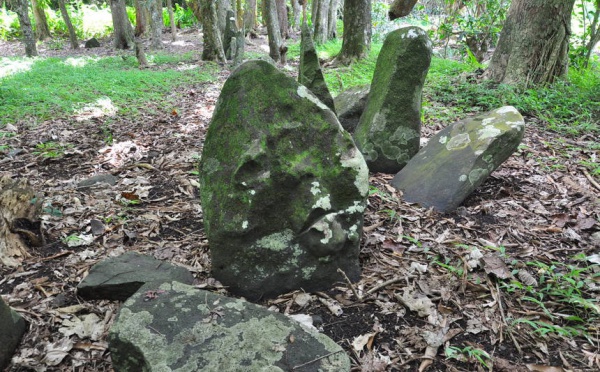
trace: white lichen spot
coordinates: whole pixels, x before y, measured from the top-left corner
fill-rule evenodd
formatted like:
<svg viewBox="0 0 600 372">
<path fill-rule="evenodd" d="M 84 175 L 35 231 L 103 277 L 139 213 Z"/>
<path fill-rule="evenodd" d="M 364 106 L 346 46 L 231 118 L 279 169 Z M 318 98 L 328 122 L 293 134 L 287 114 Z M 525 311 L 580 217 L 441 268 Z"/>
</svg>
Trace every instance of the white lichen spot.
<svg viewBox="0 0 600 372">
<path fill-rule="evenodd" d="M 446 136 L 441 136 L 439 140 L 439 143 L 442 144 L 446 144 L 448 140 L 448 137 Z"/>
<path fill-rule="evenodd" d="M 321 193 L 320 186 L 319 182 L 315 182 L 317 181 L 313 182 L 312 181 L 312 185 L 311 190 L 310 190 L 313 195 L 316 195 Z"/>
<path fill-rule="evenodd" d="M 477 156 L 481 155 L 484 151 L 482 150 L 478 150 L 473 153 Z"/>
<path fill-rule="evenodd" d="M 294 235 L 290 229 L 286 229 L 286 230 L 266 236 L 256 242 L 258 247 L 275 251 L 282 251 L 289 247 Z"/>
<path fill-rule="evenodd" d="M 460 133 L 450 139 L 446 145 L 447 150 L 451 151 L 466 148 L 471 141 L 468 133 Z"/>
<path fill-rule="evenodd" d="M 346 212 L 349 214 L 357 213 L 361 213 L 363 212 L 365 208 L 363 204 L 362 203 L 358 201 L 354 201 L 353 204 L 354 202 L 353 206 L 348 207 L 345 211 Z"/>
<path fill-rule="evenodd" d="M 496 110 L 496 112 L 500 114 L 511 113 L 518 113 L 518 110 L 512 106 L 505 106 Z"/>
<path fill-rule="evenodd" d="M 495 119 L 494 117 L 489 117 L 484 119 L 483 118 L 481 125 L 484 126 L 491 124 Z"/>
<path fill-rule="evenodd" d="M 344 154 L 343 155 L 340 160 L 342 166 L 348 168 L 354 169 L 357 173 L 354 184 L 359 192 L 362 196 L 366 196 L 368 192 L 369 186 L 368 180 L 369 174 L 368 167 L 362 154 L 356 148 L 352 148 L 352 149 Z"/>
<path fill-rule="evenodd" d="M 242 224 L 242 228 L 245 229 L 249 228 L 248 227 L 248 221 L 244 221 Z"/>
<path fill-rule="evenodd" d="M 521 130 L 523 129 L 525 122 L 522 120 L 518 121 L 507 121 L 506 124 L 508 124 L 511 128 L 515 128 L 520 131 Z"/>
<path fill-rule="evenodd" d="M 494 138 L 501 134 L 502 132 L 501 130 L 497 128 L 492 125 L 488 125 L 477 131 L 479 132 L 478 133 L 478 140 L 482 140 L 490 138 Z"/>
<path fill-rule="evenodd" d="M 244 186 L 247 186 L 247 184 L 244 180 L 241 184 Z"/>
<path fill-rule="evenodd" d="M 256 193 L 256 191 L 254 190 L 249 190 L 249 192 L 251 195 L 255 195 Z"/>
<path fill-rule="evenodd" d="M 417 32 L 417 29 L 413 28 L 410 28 L 406 34 L 408 38 L 417 38 L 419 36 L 419 32 Z"/>
<path fill-rule="evenodd" d="M 464 174 L 460 176 L 459 179 L 460 182 L 464 182 L 468 179 L 467 175 L 464 175 Z"/>
<path fill-rule="evenodd" d="M 330 108 L 324 104 L 311 92 L 305 86 L 301 85 L 298 88 L 297 93 L 300 97 L 305 98 L 317 105 L 320 108 L 327 111 L 330 111 Z"/>
<path fill-rule="evenodd" d="M 177 322 L 178 320 L 177 316 L 174 316 L 167 319 L 170 322 Z"/>
<path fill-rule="evenodd" d="M 331 206 L 330 195 L 325 195 L 325 196 L 318 199 L 312 207 L 313 209 L 320 208 L 326 210 L 330 210 L 331 208 Z"/>
</svg>

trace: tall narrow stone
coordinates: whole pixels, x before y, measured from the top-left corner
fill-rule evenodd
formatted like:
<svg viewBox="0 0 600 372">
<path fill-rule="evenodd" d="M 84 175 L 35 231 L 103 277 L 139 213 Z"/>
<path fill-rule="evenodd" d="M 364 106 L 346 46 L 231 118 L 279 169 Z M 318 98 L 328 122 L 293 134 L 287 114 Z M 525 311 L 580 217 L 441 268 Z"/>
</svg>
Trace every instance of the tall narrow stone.
<svg viewBox="0 0 600 372">
<path fill-rule="evenodd" d="M 264 61 L 248 61 L 234 71 L 224 85 L 208 130 L 200 165 L 200 188 L 204 219 L 211 254 L 213 275 L 233 292 L 253 300 L 299 289 L 310 291 L 326 289 L 343 278 L 337 270 L 342 269 L 352 281 L 360 277 L 358 257 L 363 216 L 368 190 L 368 170 L 363 158 L 347 132 L 343 130 L 333 112 L 305 87 Z"/>
<path fill-rule="evenodd" d="M 301 47 L 298 82 L 310 89 L 321 101 L 331 109 L 335 111 L 334 102 L 326 84 L 321 68 L 310 30 L 305 21 L 301 27 Z"/>
<path fill-rule="evenodd" d="M 371 172 L 397 173 L 419 149 L 421 121 L 421 99 L 423 85 L 430 65 L 432 52 L 431 43 L 425 31 L 417 27 L 408 27 L 399 29 L 388 34 L 378 58 L 368 99 L 365 110 L 354 133 L 354 140 L 364 156 Z"/>
</svg>

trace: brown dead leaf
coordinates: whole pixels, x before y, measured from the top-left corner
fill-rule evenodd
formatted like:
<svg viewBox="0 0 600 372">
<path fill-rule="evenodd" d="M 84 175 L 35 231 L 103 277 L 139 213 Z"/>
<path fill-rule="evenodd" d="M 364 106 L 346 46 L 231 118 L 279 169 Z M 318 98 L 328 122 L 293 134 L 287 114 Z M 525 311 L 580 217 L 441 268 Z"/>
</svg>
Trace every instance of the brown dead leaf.
<svg viewBox="0 0 600 372">
<path fill-rule="evenodd" d="M 485 272 L 489 274 L 493 274 L 497 277 L 501 279 L 507 279 L 513 276 L 510 271 L 504 262 L 497 254 L 493 253 L 487 253 L 482 259 L 484 264 L 484 268 Z"/>
</svg>

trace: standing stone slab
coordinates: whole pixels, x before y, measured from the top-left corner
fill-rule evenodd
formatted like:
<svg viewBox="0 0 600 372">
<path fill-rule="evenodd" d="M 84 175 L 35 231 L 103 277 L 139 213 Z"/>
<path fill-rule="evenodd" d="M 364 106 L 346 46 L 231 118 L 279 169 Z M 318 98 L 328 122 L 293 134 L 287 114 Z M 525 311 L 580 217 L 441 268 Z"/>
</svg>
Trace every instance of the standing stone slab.
<svg viewBox="0 0 600 372">
<path fill-rule="evenodd" d="M 370 91 L 365 110 L 354 133 L 354 138 L 372 172 L 396 173 L 418 152 L 420 140 L 422 88 L 430 65 L 432 52 L 431 43 L 425 31 L 417 27 L 405 27 L 389 33 L 385 40 L 378 58 Z"/>
<path fill-rule="evenodd" d="M 321 68 L 310 30 L 305 21 L 301 28 L 301 48 L 298 80 L 300 84 L 304 85 L 326 105 L 332 110 L 335 110 L 334 101 L 326 84 Z"/>
<path fill-rule="evenodd" d="M 225 297 L 176 282 L 167 282 L 162 284 L 152 283 L 146 284 L 127 301 L 123 305 L 108 337 L 113 365 L 116 371 L 182 371 L 224 372 L 233 371 L 306 371 L 341 372 L 350 370 L 350 361 L 342 348 L 329 338 L 316 332 L 306 330 L 297 322 L 281 314 L 269 311 L 263 307 L 242 300 Z M 303 364 L 307 366 L 294 369 Z"/>
<path fill-rule="evenodd" d="M 124 301 L 139 289 L 144 283 L 156 281 L 176 280 L 190 285 L 194 279 L 192 274 L 186 269 L 152 257 L 135 252 L 128 252 L 119 256 L 106 259 L 93 266 L 88 274 L 77 287 L 78 295 L 86 299 L 103 299 Z"/>
<path fill-rule="evenodd" d="M 0 296 L 0 370 L 3 370 L 10 362 L 14 352 L 27 328 L 25 320 L 5 303 L 3 299 Z"/>
<path fill-rule="evenodd" d="M 342 278 L 336 269 L 341 268 L 352 280 L 358 280 L 360 274 L 358 256 L 363 217 L 368 189 L 368 170 L 363 158 L 347 132 L 342 129 L 333 112 L 306 88 L 264 61 L 250 61 L 241 65 L 224 84 L 207 135 L 200 165 L 200 192 L 212 260 L 212 274 L 234 293 L 253 299 L 273 296 L 300 288 L 309 291 L 326 289 Z"/>
<path fill-rule="evenodd" d="M 338 118 L 343 128 L 349 132 L 353 133 L 364 111 L 370 89 L 370 84 L 355 86 L 344 91 L 334 98 L 334 104 Z"/>
<path fill-rule="evenodd" d="M 525 125 L 523 118 L 514 107 L 506 106 L 496 110 L 450 125 L 431 138 L 426 145 L 394 178 L 391 183 L 396 188 L 402 191 L 405 200 L 433 208 L 441 212 L 448 212 L 458 207 L 467 196 L 474 190 L 517 149 L 523 137 Z"/>
</svg>

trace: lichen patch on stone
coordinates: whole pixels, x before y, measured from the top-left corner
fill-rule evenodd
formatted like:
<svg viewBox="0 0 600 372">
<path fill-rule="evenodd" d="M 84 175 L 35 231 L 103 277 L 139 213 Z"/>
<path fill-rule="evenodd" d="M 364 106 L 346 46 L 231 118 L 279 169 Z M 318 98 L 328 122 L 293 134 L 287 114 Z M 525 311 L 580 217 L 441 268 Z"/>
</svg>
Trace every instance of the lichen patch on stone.
<svg viewBox="0 0 600 372">
<path fill-rule="evenodd" d="M 461 133 L 454 136 L 448 141 L 446 145 L 446 149 L 450 151 L 457 150 L 459 150 L 467 147 L 471 141 L 468 133 Z"/>
</svg>

